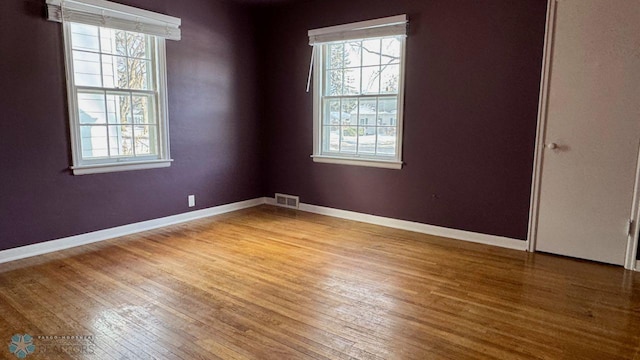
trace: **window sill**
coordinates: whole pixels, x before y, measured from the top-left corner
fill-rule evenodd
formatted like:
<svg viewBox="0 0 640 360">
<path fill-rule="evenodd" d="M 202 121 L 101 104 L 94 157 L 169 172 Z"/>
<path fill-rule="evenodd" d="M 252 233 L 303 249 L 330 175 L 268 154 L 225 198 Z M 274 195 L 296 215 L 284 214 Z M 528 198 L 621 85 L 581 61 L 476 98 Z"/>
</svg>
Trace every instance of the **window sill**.
<svg viewBox="0 0 640 360">
<path fill-rule="evenodd" d="M 113 163 L 89 165 L 71 166 L 74 175 L 83 175 L 90 174 L 114 172 L 160 168 L 168 167 L 171 165 L 172 159 L 160 160 L 142 161 L 126 163 Z"/>
<path fill-rule="evenodd" d="M 325 163 L 360 166 L 373 167 L 392 169 L 401 169 L 403 164 L 401 161 L 370 159 L 346 158 L 330 156 L 322 155 L 312 155 L 313 160 L 314 162 Z"/>
</svg>

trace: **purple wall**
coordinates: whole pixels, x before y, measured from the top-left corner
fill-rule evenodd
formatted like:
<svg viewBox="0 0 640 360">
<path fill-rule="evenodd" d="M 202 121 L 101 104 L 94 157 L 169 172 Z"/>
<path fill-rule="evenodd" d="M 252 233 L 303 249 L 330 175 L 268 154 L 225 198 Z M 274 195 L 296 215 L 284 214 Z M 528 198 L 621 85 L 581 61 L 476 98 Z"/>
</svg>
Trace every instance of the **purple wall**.
<svg viewBox="0 0 640 360">
<path fill-rule="evenodd" d="M 313 0 L 254 7 L 215 0 L 120 0 L 127 4 L 183 18 L 183 40 L 167 43 L 171 151 L 174 162 L 171 168 L 79 176 L 70 174 L 70 148 L 60 24 L 45 21 L 43 0 L 0 0 L 0 209 L 0 250 L 190 211 L 185 197 L 196 193 L 198 209 L 281 192 L 300 195 L 302 202 L 521 239 L 526 237 L 532 163 L 544 28 L 545 0 L 433 0 Z M 308 29 L 405 13 L 410 16 L 407 61 L 404 154 L 405 167 L 401 171 L 313 163 L 309 157 L 312 151 L 312 96 L 304 92 L 310 52 L 306 33 Z"/>
<path fill-rule="evenodd" d="M 122 0 L 126 4 L 182 18 L 182 41 L 167 41 L 168 87 L 172 164 L 171 168 L 78 176 L 69 173 L 70 152 L 64 69 L 60 24 L 45 21 L 44 0 L 4 0 L 0 4 L 0 250 L 189 211 L 186 195 L 196 194 L 197 209 L 263 196 L 260 172 L 260 139 L 256 95 L 256 54 L 249 12 L 240 5 L 212 0 Z"/>
<path fill-rule="evenodd" d="M 519 239 L 526 239 L 545 20 L 546 0 L 393 0 L 313 0 L 259 9 L 254 15 L 260 29 L 262 114 L 268 125 L 265 140 L 267 196 L 277 192 L 299 195 L 301 202 Z M 311 50 L 308 45 L 307 30 L 320 27 L 395 15 L 404 13 L 409 17 L 409 34 L 407 42 L 404 154 L 405 167 L 401 170 L 394 170 L 314 163 L 309 157 L 312 152 L 312 95 L 304 92 Z"/>
</svg>

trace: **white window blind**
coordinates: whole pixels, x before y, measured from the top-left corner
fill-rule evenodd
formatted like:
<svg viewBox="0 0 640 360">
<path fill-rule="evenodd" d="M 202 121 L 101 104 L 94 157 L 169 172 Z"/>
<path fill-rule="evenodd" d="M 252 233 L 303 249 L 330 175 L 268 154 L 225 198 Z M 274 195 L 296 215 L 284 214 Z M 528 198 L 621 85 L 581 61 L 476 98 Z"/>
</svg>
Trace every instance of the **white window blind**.
<svg viewBox="0 0 640 360">
<path fill-rule="evenodd" d="M 365 21 L 342 25 L 321 28 L 308 31 L 309 41 L 310 45 L 315 45 L 332 42 L 369 38 L 392 36 L 406 36 L 407 20 L 406 14 L 384 18 Z"/>
<path fill-rule="evenodd" d="M 48 15 L 48 20 L 59 22 L 71 22 L 135 32 L 164 38 L 171 40 L 181 40 L 181 19 L 141 9 L 103 0 L 46 0 Z"/>
</svg>

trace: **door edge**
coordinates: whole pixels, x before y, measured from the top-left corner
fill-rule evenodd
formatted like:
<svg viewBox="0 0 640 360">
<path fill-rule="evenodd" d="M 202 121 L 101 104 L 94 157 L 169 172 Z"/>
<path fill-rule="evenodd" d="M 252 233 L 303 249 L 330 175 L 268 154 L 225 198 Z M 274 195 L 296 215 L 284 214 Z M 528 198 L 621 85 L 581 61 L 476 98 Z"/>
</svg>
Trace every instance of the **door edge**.
<svg viewBox="0 0 640 360">
<path fill-rule="evenodd" d="M 554 36 L 557 0 L 548 0 L 546 18 L 541 75 L 539 97 L 536 132 L 530 201 L 527 240 L 526 239 L 528 252 L 536 252 L 536 243 L 537 231 L 542 164 L 548 107 L 550 78 L 553 41 L 553 34 Z"/>
<path fill-rule="evenodd" d="M 626 251 L 624 268 L 630 270 L 640 271 L 639 265 L 639 261 L 637 261 L 638 241 L 640 230 L 639 221 L 640 223 L 640 138 L 638 144 L 638 153 L 636 167 L 636 175 L 634 187 L 631 214 L 630 220 L 633 221 L 632 226 L 629 232 L 628 237 L 627 249 Z"/>
</svg>

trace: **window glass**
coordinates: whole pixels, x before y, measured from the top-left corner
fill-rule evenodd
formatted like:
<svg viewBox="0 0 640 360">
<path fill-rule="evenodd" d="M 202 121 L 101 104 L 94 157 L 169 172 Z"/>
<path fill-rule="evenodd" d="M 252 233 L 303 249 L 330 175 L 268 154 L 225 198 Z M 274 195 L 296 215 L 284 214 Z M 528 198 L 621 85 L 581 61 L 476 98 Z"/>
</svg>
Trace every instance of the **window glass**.
<svg viewBox="0 0 640 360">
<path fill-rule="evenodd" d="M 402 52 L 404 37 L 398 36 L 356 40 L 330 43 L 321 45 L 320 67 L 323 74 L 320 98 L 319 140 L 318 155 L 389 160 L 400 160 L 398 150 L 400 89 L 401 80 Z"/>
</svg>

